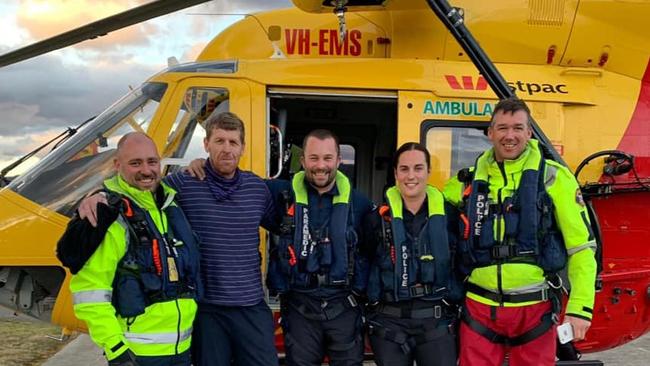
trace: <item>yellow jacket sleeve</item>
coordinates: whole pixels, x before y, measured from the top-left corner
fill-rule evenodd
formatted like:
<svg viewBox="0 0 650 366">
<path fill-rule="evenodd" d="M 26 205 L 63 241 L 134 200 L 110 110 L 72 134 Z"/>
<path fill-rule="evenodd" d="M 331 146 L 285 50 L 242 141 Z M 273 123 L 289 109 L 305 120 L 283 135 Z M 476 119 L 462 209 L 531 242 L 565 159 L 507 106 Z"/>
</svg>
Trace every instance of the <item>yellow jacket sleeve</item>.
<svg viewBox="0 0 650 366">
<path fill-rule="evenodd" d="M 552 198 L 555 209 L 555 217 L 562 234 L 569 257 L 568 264 L 568 273 L 571 286 L 571 291 L 567 307 L 566 313 L 589 320 L 592 318 L 595 290 L 596 271 L 597 267 L 594 254 L 596 248 L 596 244 L 586 208 L 577 182 L 569 170 L 565 167 L 551 161 L 547 161 L 546 178 L 547 191 Z"/>
<path fill-rule="evenodd" d="M 456 175 L 455 175 L 446 182 L 442 192 L 446 201 L 456 207 L 460 206 L 462 202 L 462 196 L 464 188 L 464 184 L 459 181 Z"/>
<path fill-rule="evenodd" d="M 80 271 L 71 278 L 70 287 L 73 297 L 75 315 L 81 320 L 85 321 L 92 339 L 105 353 L 108 360 L 116 358 L 128 349 L 121 327 L 116 316 L 116 312 L 111 302 L 113 281 L 118 264 L 126 250 L 125 229 L 116 221 L 109 228 L 104 239 L 96 251 Z"/>
</svg>

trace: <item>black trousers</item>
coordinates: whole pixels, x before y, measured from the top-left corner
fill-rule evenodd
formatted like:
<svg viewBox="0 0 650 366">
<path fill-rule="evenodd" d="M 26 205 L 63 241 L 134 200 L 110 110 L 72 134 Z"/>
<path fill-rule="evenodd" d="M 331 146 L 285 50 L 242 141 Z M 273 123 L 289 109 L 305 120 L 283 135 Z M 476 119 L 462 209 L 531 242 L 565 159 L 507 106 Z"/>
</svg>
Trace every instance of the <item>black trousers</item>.
<svg viewBox="0 0 650 366">
<path fill-rule="evenodd" d="M 288 366 L 321 366 L 325 356 L 329 357 L 329 366 L 361 366 L 363 361 L 363 341 L 361 313 L 359 308 L 350 306 L 346 297 L 341 297 L 326 301 L 301 294 L 283 298 L 282 315 L 282 324 L 286 350 L 287 362 Z"/>
<path fill-rule="evenodd" d="M 273 366 L 278 365 L 277 351 L 274 344 L 274 326 L 272 313 L 267 304 L 262 300 L 259 304 L 245 307 L 220 306 L 200 303 L 194 325 L 192 344 L 192 360 L 194 366 Z"/>
<path fill-rule="evenodd" d="M 371 327 L 384 328 L 384 332 L 370 332 L 369 338 L 377 366 L 412 366 L 415 360 L 417 365 L 436 366 L 455 366 L 457 361 L 457 344 L 453 329 L 450 326 L 454 320 L 447 318 L 406 319 L 378 313 L 372 313 L 368 315 L 368 320 Z M 392 334 L 400 334 L 408 339 L 412 337 L 410 346 L 406 347 L 392 340 L 387 339 L 382 335 L 387 331 Z M 428 332 L 436 334 L 433 338 L 423 343 L 415 342 L 415 338 L 420 338 Z"/>
</svg>

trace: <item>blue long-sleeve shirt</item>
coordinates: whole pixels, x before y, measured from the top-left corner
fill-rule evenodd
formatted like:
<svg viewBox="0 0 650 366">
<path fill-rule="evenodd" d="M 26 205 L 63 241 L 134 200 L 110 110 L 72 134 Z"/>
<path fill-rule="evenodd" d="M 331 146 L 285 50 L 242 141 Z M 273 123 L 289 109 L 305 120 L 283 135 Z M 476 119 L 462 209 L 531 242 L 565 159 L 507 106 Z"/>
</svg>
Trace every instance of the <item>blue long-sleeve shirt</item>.
<svg viewBox="0 0 650 366">
<path fill-rule="evenodd" d="M 201 274 L 205 288 L 204 297 L 201 301 L 213 304 L 229 306 L 252 306 L 263 300 L 264 294 L 261 279 L 261 257 L 259 251 L 259 227 L 272 228 L 274 221 L 274 207 L 269 190 L 260 177 L 248 171 L 238 171 L 242 181 L 236 183 L 238 177 L 229 180 L 209 175 L 202 181 L 192 177 L 186 173 L 178 173 L 165 177 L 165 182 L 177 191 L 177 202 L 185 213 L 193 229 L 200 236 Z M 240 184 L 222 196 L 216 195 L 209 185 L 209 179 L 219 179 L 219 184 L 227 189 L 234 184 Z"/>
</svg>

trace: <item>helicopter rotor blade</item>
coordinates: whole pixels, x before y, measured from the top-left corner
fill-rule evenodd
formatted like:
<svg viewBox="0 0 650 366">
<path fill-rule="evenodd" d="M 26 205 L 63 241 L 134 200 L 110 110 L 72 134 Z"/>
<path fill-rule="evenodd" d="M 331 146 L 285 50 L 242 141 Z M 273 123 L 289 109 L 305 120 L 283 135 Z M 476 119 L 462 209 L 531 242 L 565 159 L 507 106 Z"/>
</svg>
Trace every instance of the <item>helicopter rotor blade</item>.
<svg viewBox="0 0 650 366">
<path fill-rule="evenodd" d="M 157 17 L 203 3 L 211 1 L 212 0 L 157 0 L 123 12 L 118 14 L 107 17 L 47 39 L 13 51 L 0 55 L 0 67 L 10 65 L 22 61 L 56 50 L 88 40 L 103 36 L 111 32 Z"/>
</svg>

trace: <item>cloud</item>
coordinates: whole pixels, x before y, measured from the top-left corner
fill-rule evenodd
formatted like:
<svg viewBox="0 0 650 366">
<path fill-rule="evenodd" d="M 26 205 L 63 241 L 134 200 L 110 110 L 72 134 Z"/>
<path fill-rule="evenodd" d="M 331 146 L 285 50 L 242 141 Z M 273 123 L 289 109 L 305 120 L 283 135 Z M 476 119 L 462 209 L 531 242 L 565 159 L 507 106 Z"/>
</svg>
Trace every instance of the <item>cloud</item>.
<svg viewBox="0 0 650 366">
<path fill-rule="evenodd" d="M 239 13 L 291 6 L 290 0 L 243 0 L 231 1 L 219 0 L 118 31 L 95 40 L 8 66 L 0 69 L 0 161 L 9 161 L 27 152 L 66 128 L 75 126 L 102 111 L 127 92 L 129 86 L 137 86 L 164 67 L 168 56 L 176 56 L 183 61 L 193 60 L 208 42 L 235 17 L 214 17 L 188 16 L 187 12 L 198 13 L 218 12 Z M 113 0 L 104 1 L 88 0 L 27 0 L 2 3 L 16 9 L 6 14 L 15 14 L 15 19 L 7 29 L 12 30 L 12 42 L 5 42 L 6 38 L 0 39 L 0 54 L 19 41 L 29 41 L 28 38 L 42 39 L 149 1 Z M 3 14 L 1 19 L 12 19 Z"/>
<path fill-rule="evenodd" d="M 2 102 L 0 105 L 0 136 L 6 137 L 13 136 L 22 136 L 27 133 L 31 133 L 40 131 L 51 128 L 53 126 L 59 126 L 64 125 L 64 121 L 58 118 L 46 118 L 40 114 L 40 106 L 37 104 L 24 104 L 12 102 Z M 3 141 L 3 149 L 6 149 L 6 141 Z"/>
<path fill-rule="evenodd" d="M 202 5 L 206 10 L 217 12 L 255 12 L 293 6 L 291 0 L 240 0 L 236 1 L 215 1 Z"/>
<path fill-rule="evenodd" d="M 53 131 L 41 131 L 29 136 L 23 136 L 3 137 L 2 147 L 0 150 L 0 170 L 1 170 L 18 160 L 18 158 L 24 156 L 57 136 L 61 132 Z M 34 165 L 51 150 L 54 144 L 50 144 L 39 152 L 29 158 L 8 172 L 8 176 L 13 176 L 21 174 Z"/>
<path fill-rule="evenodd" d="M 117 14 L 139 5 L 146 1 L 135 1 L 117 0 L 107 1 L 85 0 L 59 0 L 55 1 L 49 0 L 30 0 L 21 2 L 20 1 L 16 15 L 16 21 L 17 25 L 28 32 L 34 40 L 39 41 L 109 16 Z M 149 41 L 149 34 L 156 31 L 143 23 L 110 33 L 106 36 L 80 43 L 75 47 L 82 48 L 108 48 L 126 45 L 147 45 Z"/>
<path fill-rule="evenodd" d="M 192 45 L 183 55 L 182 54 L 181 60 L 186 61 L 194 61 L 203 50 L 207 44 L 207 43 L 203 42 Z"/>
<path fill-rule="evenodd" d="M 85 67 L 64 65 L 58 57 L 50 55 L 40 57 L 0 69 L 0 136 L 14 136 L 28 134 L 52 128 L 62 129 L 68 126 L 74 126 L 92 116 L 96 115 L 120 97 L 128 92 L 129 85 L 136 86 L 155 73 L 160 70 L 156 67 L 131 63 L 118 59 Z"/>
</svg>

